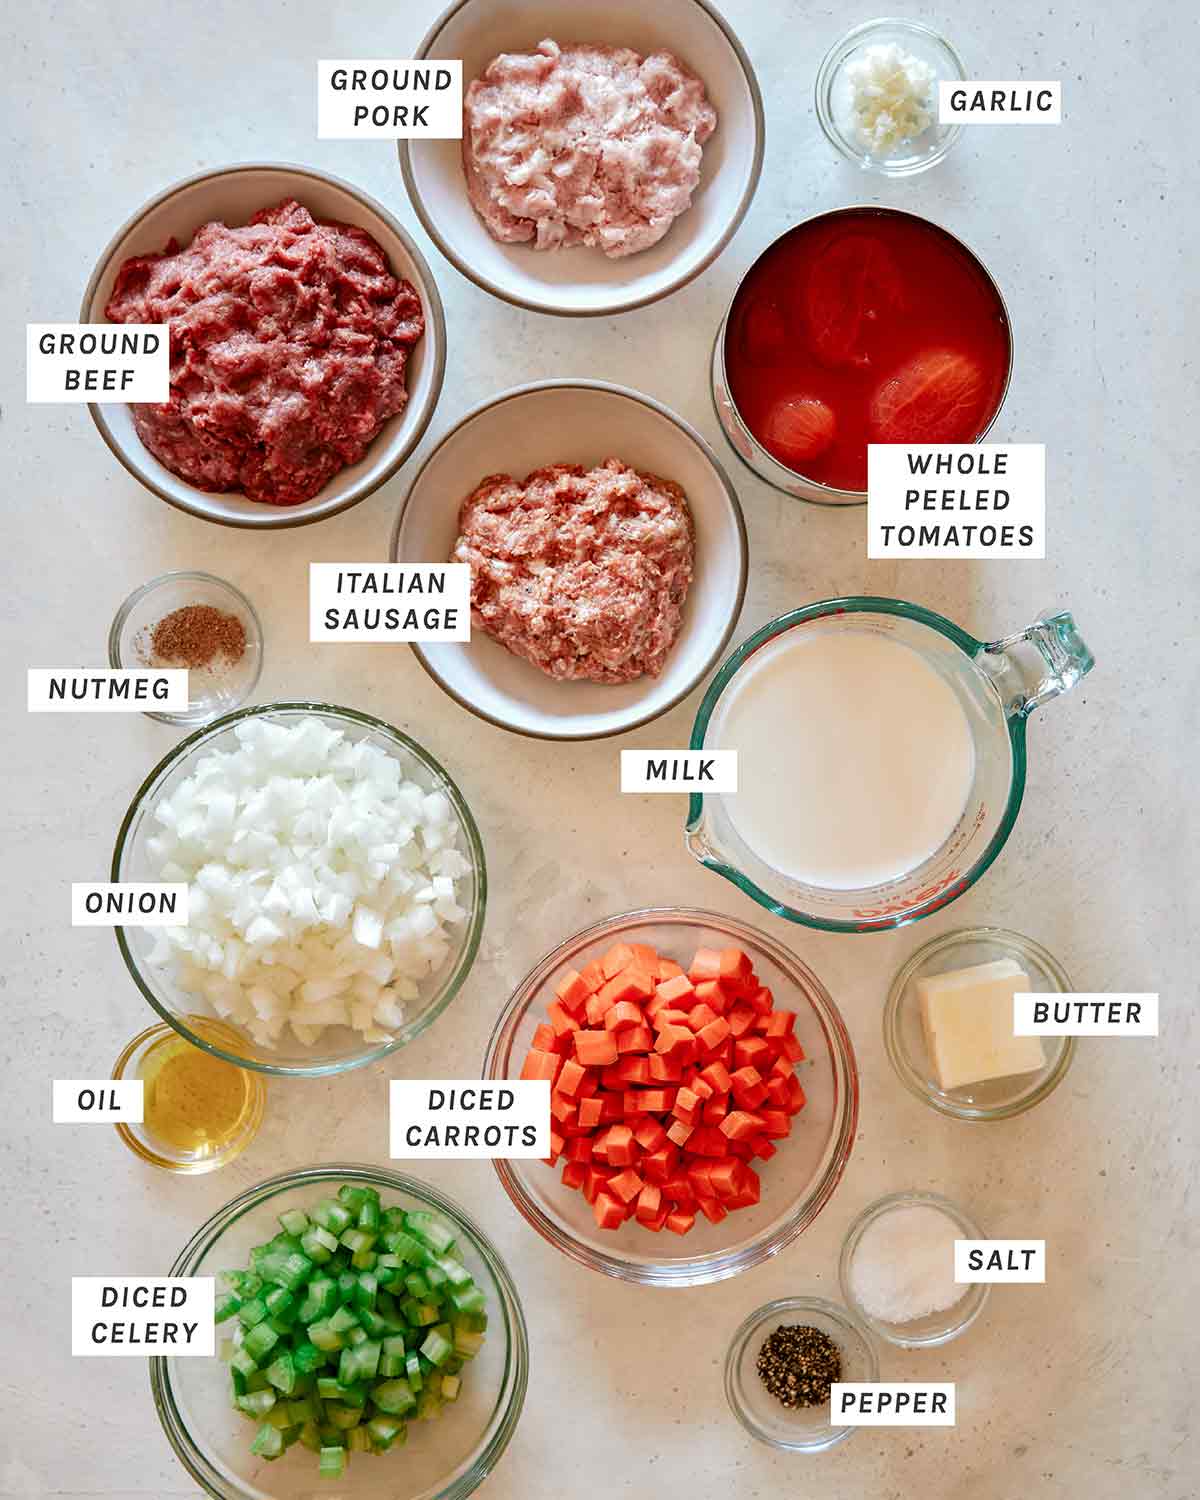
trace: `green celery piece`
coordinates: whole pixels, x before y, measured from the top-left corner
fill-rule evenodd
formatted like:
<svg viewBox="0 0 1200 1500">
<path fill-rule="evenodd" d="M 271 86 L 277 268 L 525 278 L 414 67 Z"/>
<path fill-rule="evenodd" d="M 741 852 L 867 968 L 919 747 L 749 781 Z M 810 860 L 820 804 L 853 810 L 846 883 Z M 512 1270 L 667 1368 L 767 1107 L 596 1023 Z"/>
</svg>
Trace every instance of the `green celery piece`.
<svg viewBox="0 0 1200 1500">
<path fill-rule="evenodd" d="M 405 1228 L 437 1255 L 444 1254 L 454 1243 L 454 1236 L 446 1226 L 430 1212 L 425 1210 L 415 1210 L 407 1213 L 405 1219 Z"/>
<path fill-rule="evenodd" d="M 353 1301 L 356 1308 L 366 1308 L 373 1312 L 376 1306 L 378 1293 L 378 1281 L 374 1274 L 368 1271 L 364 1271 L 358 1276 L 356 1285 L 353 1295 Z"/>
<path fill-rule="evenodd" d="M 382 1341 L 382 1349 L 385 1354 L 405 1356 L 407 1348 L 407 1342 L 402 1334 L 395 1334 L 384 1337 Z"/>
<path fill-rule="evenodd" d="M 364 1380 L 375 1379 L 382 1351 L 382 1345 L 380 1341 L 374 1340 L 368 1340 L 355 1348 L 354 1353 L 356 1361 L 357 1379 Z"/>
<path fill-rule="evenodd" d="M 418 1241 L 402 1229 L 398 1228 L 384 1232 L 383 1242 L 390 1253 L 398 1257 L 401 1262 L 415 1263 L 418 1253 L 425 1254 Z"/>
<path fill-rule="evenodd" d="M 332 1272 L 339 1273 L 350 1268 L 352 1258 L 349 1251 L 340 1245 L 328 1265 L 328 1269 Z"/>
<path fill-rule="evenodd" d="M 372 1200 L 368 1198 L 359 1209 L 357 1219 L 357 1227 L 362 1230 L 377 1235 L 382 1227 L 382 1216 L 378 1200 Z"/>
<path fill-rule="evenodd" d="M 403 1443 L 406 1433 L 405 1423 L 384 1414 L 377 1414 L 368 1423 L 365 1429 L 376 1450 L 385 1451 L 398 1441 Z"/>
<path fill-rule="evenodd" d="M 272 1386 L 283 1395 L 290 1395 L 294 1392 L 296 1380 L 296 1371 L 293 1357 L 290 1351 L 285 1350 L 275 1358 L 265 1373 Z"/>
<path fill-rule="evenodd" d="M 340 1478 L 345 1471 L 346 1451 L 343 1447 L 331 1447 L 322 1445 L 319 1450 L 319 1463 L 318 1468 L 320 1476 L 326 1478 Z"/>
<path fill-rule="evenodd" d="M 358 1278 L 356 1273 L 347 1268 L 338 1274 L 337 1282 L 338 1298 L 340 1303 L 352 1303 L 357 1288 Z"/>
<path fill-rule="evenodd" d="M 324 1422 L 320 1426 L 320 1434 L 323 1447 L 345 1447 L 345 1433 L 332 1424 Z"/>
<path fill-rule="evenodd" d="M 264 1369 L 258 1369 L 247 1378 L 246 1387 L 247 1391 L 251 1392 L 272 1389 Z"/>
<path fill-rule="evenodd" d="M 328 1376 L 318 1377 L 317 1388 L 319 1397 L 323 1400 L 342 1400 L 344 1388 L 337 1378 Z"/>
<path fill-rule="evenodd" d="M 438 1293 L 448 1285 L 449 1279 L 436 1262 L 426 1267 L 423 1274 L 431 1292 Z"/>
<path fill-rule="evenodd" d="M 434 1365 L 440 1368 L 454 1351 L 454 1345 L 439 1328 L 433 1328 L 420 1346 L 420 1351 Z"/>
<path fill-rule="evenodd" d="M 296 1299 L 294 1294 L 281 1286 L 273 1287 L 266 1295 L 265 1302 L 270 1316 L 279 1319 L 286 1319 L 296 1306 Z"/>
<path fill-rule="evenodd" d="M 347 1448 L 349 1452 L 372 1452 L 372 1444 L 366 1428 L 356 1425 L 347 1434 Z"/>
<path fill-rule="evenodd" d="M 402 1355 L 381 1354 L 378 1366 L 378 1374 L 384 1378 L 400 1377 L 406 1375 L 406 1358 Z"/>
<path fill-rule="evenodd" d="M 302 1252 L 315 1264 L 323 1264 L 328 1262 L 337 1250 L 338 1242 L 335 1236 L 319 1225 L 310 1225 L 301 1238 Z"/>
<path fill-rule="evenodd" d="M 371 1389 L 371 1398 L 380 1411 L 393 1415 L 401 1415 L 412 1408 L 417 1403 L 411 1388 L 406 1380 L 397 1378 L 380 1382 Z"/>
<path fill-rule="evenodd" d="M 296 1426 L 301 1426 L 314 1418 L 316 1410 L 316 1402 L 312 1396 L 307 1395 L 297 1399 L 290 1400 L 287 1404 L 288 1415 L 291 1423 Z"/>
<path fill-rule="evenodd" d="M 455 1288 L 464 1288 L 473 1284 L 473 1278 L 462 1262 L 449 1255 L 445 1255 L 438 1258 L 436 1263 L 438 1269 Z"/>
<path fill-rule="evenodd" d="M 247 1330 L 266 1320 L 269 1315 L 269 1310 L 263 1297 L 257 1296 L 243 1303 L 237 1313 L 238 1319 L 242 1326 Z"/>
<path fill-rule="evenodd" d="M 344 1333 L 358 1325 L 358 1317 L 350 1306 L 343 1304 L 328 1319 L 329 1326 L 336 1332 Z"/>
<path fill-rule="evenodd" d="M 369 1337 L 380 1339 L 389 1331 L 389 1325 L 381 1316 L 366 1309 L 359 1309 L 357 1314 L 361 1328 L 366 1332 Z"/>
<path fill-rule="evenodd" d="M 282 1432 L 286 1431 L 292 1424 L 289 1416 L 286 1402 L 277 1401 L 276 1405 L 267 1413 L 264 1419 L 266 1423 Z"/>
<path fill-rule="evenodd" d="M 263 1363 L 265 1357 L 279 1341 L 279 1335 L 267 1323 L 259 1323 L 249 1330 L 243 1342 L 243 1348 L 257 1364 Z"/>
<path fill-rule="evenodd" d="M 248 1353 L 243 1345 L 236 1350 L 230 1361 L 230 1367 L 233 1374 L 247 1380 L 257 1372 L 257 1361 Z"/>
<path fill-rule="evenodd" d="M 433 1420 L 440 1416 L 442 1405 L 440 1396 L 428 1388 L 421 1393 L 418 1404 L 418 1418 L 422 1420 Z"/>
<path fill-rule="evenodd" d="M 341 1354 L 337 1376 L 338 1383 L 344 1387 L 353 1385 L 358 1378 L 357 1351 L 353 1348 L 345 1348 Z"/>
<path fill-rule="evenodd" d="M 304 1298 L 298 1312 L 299 1321 L 307 1325 L 312 1322 L 320 1320 L 333 1312 L 338 1304 L 337 1283 L 330 1278 L 319 1276 L 313 1278 L 307 1285 Z"/>
<path fill-rule="evenodd" d="M 460 1328 L 455 1331 L 453 1348 L 455 1353 L 466 1359 L 474 1358 L 483 1344 L 485 1335 L 481 1332 L 469 1332 Z"/>
<path fill-rule="evenodd" d="M 259 1430 L 251 1446 L 251 1450 L 255 1455 L 268 1459 L 277 1458 L 283 1451 L 283 1443 L 282 1436 L 279 1430 L 268 1424 L 264 1424 Z"/>
<path fill-rule="evenodd" d="M 455 1327 L 471 1332 L 483 1333 L 488 1328 L 488 1316 L 485 1310 L 469 1308 L 455 1314 L 454 1321 Z"/>
<path fill-rule="evenodd" d="M 300 1210 L 289 1210 L 279 1215 L 279 1221 L 285 1233 L 290 1236 L 295 1237 L 302 1236 L 309 1226 L 308 1216 Z"/>
<path fill-rule="evenodd" d="M 340 1236 L 353 1222 L 352 1216 L 346 1208 L 334 1199 L 322 1199 L 310 1212 L 309 1218 L 333 1235 Z"/>
<path fill-rule="evenodd" d="M 284 1257 L 276 1275 L 281 1285 L 294 1292 L 302 1288 L 312 1275 L 314 1270 L 314 1262 L 298 1250 Z"/>
<path fill-rule="evenodd" d="M 232 1398 L 235 1405 L 238 1397 L 247 1393 L 247 1379 L 242 1373 L 231 1366 L 230 1373 L 231 1380 Z"/>
<path fill-rule="evenodd" d="M 340 1235 L 339 1240 L 341 1245 L 350 1251 L 352 1256 L 362 1251 L 368 1251 L 372 1249 L 378 1236 L 356 1228 L 349 1228 Z"/>
<path fill-rule="evenodd" d="M 414 1351 L 409 1353 L 405 1359 L 406 1373 L 410 1386 L 414 1392 L 419 1392 L 423 1387 L 423 1377 L 418 1353 Z"/>
<path fill-rule="evenodd" d="M 237 1313 L 243 1304 L 242 1299 L 239 1294 L 233 1291 L 228 1291 L 216 1299 L 214 1309 L 214 1322 L 219 1324 L 225 1321 Z"/>
<path fill-rule="evenodd" d="M 282 1436 L 285 1450 L 298 1440 L 302 1430 L 300 1425 L 292 1425 L 283 1431 Z"/>
<path fill-rule="evenodd" d="M 472 1283 L 467 1286 L 452 1289 L 449 1296 L 449 1301 L 457 1313 L 478 1312 L 483 1310 L 486 1304 L 486 1299 L 483 1291 Z"/>
<path fill-rule="evenodd" d="M 422 1274 L 414 1272 L 407 1275 L 404 1280 L 404 1284 L 410 1296 L 419 1302 L 428 1300 L 430 1290 L 429 1285 Z"/>
<path fill-rule="evenodd" d="M 334 1402 L 326 1404 L 326 1417 L 328 1422 L 337 1429 L 345 1431 L 358 1425 L 362 1418 L 361 1410 Z"/>
<path fill-rule="evenodd" d="M 319 1430 L 315 1421 L 309 1420 L 303 1425 L 299 1437 L 300 1443 L 311 1451 L 319 1453 L 321 1449 L 321 1439 Z"/>
<path fill-rule="evenodd" d="M 345 1341 L 341 1331 L 333 1329 L 328 1319 L 314 1323 L 308 1326 L 307 1331 L 309 1341 L 321 1352 L 328 1353 L 340 1350 L 344 1345 Z"/>
<path fill-rule="evenodd" d="M 461 1387 L 461 1377 L 456 1375 L 444 1375 L 442 1380 L 441 1391 L 442 1398 L 447 1401 L 457 1400 Z"/>
<path fill-rule="evenodd" d="M 236 1292 L 244 1299 L 252 1297 L 261 1290 L 261 1280 L 251 1272 L 243 1270 L 225 1270 L 218 1273 L 218 1277 L 227 1288 Z"/>
<path fill-rule="evenodd" d="M 260 1390 L 237 1397 L 235 1404 L 237 1409 L 250 1416 L 262 1418 L 275 1406 L 277 1399 L 274 1390 Z"/>
<path fill-rule="evenodd" d="M 352 1214 L 357 1215 L 363 1203 L 368 1201 L 368 1190 L 361 1186 L 345 1184 L 338 1189 L 338 1202 Z"/>
<path fill-rule="evenodd" d="M 367 1341 L 368 1336 L 365 1330 L 361 1326 L 350 1329 L 345 1336 L 348 1347 L 354 1348 Z"/>
<path fill-rule="evenodd" d="M 293 1359 L 298 1375 L 307 1376 L 319 1369 L 326 1363 L 326 1353 L 311 1342 L 306 1339 L 296 1344 L 293 1349 Z"/>
<path fill-rule="evenodd" d="M 373 1249 L 358 1251 L 351 1256 L 351 1266 L 358 1273 L 374 1271 L 378 1258 L 377 1253 Z"/>
</svg>

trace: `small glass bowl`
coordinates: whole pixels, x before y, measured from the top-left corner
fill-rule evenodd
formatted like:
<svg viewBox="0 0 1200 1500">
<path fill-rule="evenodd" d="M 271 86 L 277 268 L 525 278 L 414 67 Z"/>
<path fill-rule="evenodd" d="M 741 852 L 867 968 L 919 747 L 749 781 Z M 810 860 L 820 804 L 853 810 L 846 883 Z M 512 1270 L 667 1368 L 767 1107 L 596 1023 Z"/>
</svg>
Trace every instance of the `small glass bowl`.
<svg viewBox="0 0 1200 1500">
<path fill-rule="evenodd" d="M 193 727 L 204 725 L 239 707 L 253 693 L 262 671 L 263 635 L 258 615 L 245 595 L 233 585 L 201 570 L 180 570 L 166 573 L 137 588 L 122 604 L 110 627 L 108 647 L 109 661 L 113 668 L 169 667 L 173 663 L 153 661 L 149 635 L 159 621 L 176 610 L 192 605 L 207 605 L 236 616 L 243 626 L 246 642 L 243 656 L 235 663 L 216 662 L 204 668 L 188 670 L 189 703 L 185 710 L 169 712 L 146 711 L 146 717 L 168 724 Z"/>
<path fill-rule="evenodd" d="M 559 1172 L 538 1159 L 494 1159 L 493 1166 L 514 1205 L 537 1234 L 577 1263 L 626 1282 L 649 1286 L 699 1286 L 732 1277 L 776 1255 L 811 1225 L 840 1183 L 857 1134 L 859 1083 L 852 1042 L 837 1006 L 819 979 L 800 959 L 763 932 L 726 915 L 689 907 L 648 908 L 615 916 L 579 932 L 552 951 L 526 976 L 498 1018 L 481 1072 L 487 1080 L 517 1079 L 556 982 L 567 968 L 581 968 L 616 942 L 644 943 L 683 963 L 700 947 L 740 946 L 751 958 L 762 983 L 771 989 L 779 1007 L 796 1013 L 795 1034 L 806 1054 L 796 1070 L 808 1099 L 788 1140 L 781 1140 L 776 1158 L 763 1164 L 761 1201 L 712 1224 L 701 1218 L 687 1237 L 651 1233 L 633 1221 L 615 1231 L 599 1229 L 586 1198 L 562 1184 Z"/>
<path fill-rule="evenodd" d="M 1042 1070 L 943 1091 L 936 1080 L 926 1046 L 915 982 L 923 977 L 1006 958 L 1016 960 L 1028 975 L 1031 991 L 1068 992 L 1073 988 L 1066 971 L 1046 949 L 1030 938 L 1002 928 L 983 927 L 959 930 L 942 936 L 919 948 L 897 973 L 888 995 L 883 1016 L 884 1041 L 890 1061 L 904 1086 L 938 1112 L 955 1118 L 976 1121 L 991 1121 L 1014 1117 L 1044 1100 L 1059 1085 L 1075 1054 L 1075 1037 L 1042 1037 L 1046 1063 Z"/>
<path fill-rule="evenodd" d="M 856 1429 L 852 1426 L 831 1426 L 829 1404 L 788 1409 L 767 1391 L 756 1371 L 756 1361 L 765 1338 L 779 1326 L 798 1324 L 816 1327 L 838 1345 L 842 1360 L 842 1380 L 848 1382 L 876 1381 L 879 1377 L 878 1358 L 868 1331 L 856 1316 L 843 1307 L 820 1298 L 796 1297 L 774 1300 L 757 1309 L 739 1327 L 732 1340 L 725 1359 L 724 1380 L 726 1398 L 736 1418 L 752 1436 L 776 1449 L 795 1452 L 822 1452 L 843 1440 Z"/>
<path fill-rule="evenodd" d="M 226 1165 L 242 1153 L 257 1134 L 264 1117 L 266 1084 L 261 1074 L 210 1055 L 209 1066 L 228 1069 L 243 1097 L 236 1125 L 222 1140 L 204 1144 L 189 1152 L 153 1133 L 145 1123 L 118 1123 L 114 1128 L 124 1144 L 145 1162 L 169 1171 L 186 1174 L 208 1173 Z M 166 1048 L 192 1046 L 167 1023 L 159 1023 L 141 1032 L 127 1044 L 113 1066 L 112 1077 L 115 1081 L 143 1078 Z M 234 1051 L 241 1045 L 241 1038 L 233 1029 L 214 1019 L 191 1015 L 186 1020 L 193 1031 L 211 1045 Z"/>
<path fill-rule="evenodd" d="M 944 157 L 962 134 L 962 124 L 944 125 L 936 123 L 938 81 L 964 81 L 966 74 L 963 62 L 949 42 L 926 24 L 898 18 L 882 18 L 853 27 L 828 51 L 819 68 L 815 88 L 815 106 L 820 126 L 833 146 L 851 162 L 867 170 L 891 177 L 910 176 L 928 170 Z M 851 114 L 849 82 L 845 65 L 865 46 L 895 43 L 934 69 L 933 102 L 934 122 L 914 139 L 902 140 L 888 155 L 873 155 L 857 138 Z"/>
<path fill-rule="evenodd" d="M 277 1233 L 279 1213 L 306 1208 L 344 1183 L 375 1187 L 388 1205 L 431 1211 L 452 1225 L 465 1264 L 486 1297 L 489 1324 L 483 1347 L 466 1370 L 459 1399 L 434 1421 L 414 1423 L 403 1453 L 381 1457 L 354 1454 L 343 1478 L 332 1484 L 318 1477 L 316 1456 L 298 1443 L 273 1463 L 258 1458 L 250 1451 L 255 1429 L 229 1404 L 227 1372 L 216 1359 L 151 1357 L 150 1382 L 156 1410 L 174 1454 L 198 1486 L 215 1500 L 400 1500 L 466 1500 L 496 1467 L 514 1434 L 524 1403 L 529 1377 L 529 1344 L 520 1298 L 509 1271 L 481 1227 L 455 1202 L 423 1181 L 388 1169 L 362 1164 L 323 1163 L 270 1178 L 239 1194 L 204 1223 L 176 1258 L 170 1276 L 211 1277 L 228 1268 L 246 1264 L 251 1248 Z"/>
<path fill-rule="evenodd" d="M 982 1311 L 990 1288 L 987 1283 L 968 1283 L 963 1285 L 961 1298 L 948 1308 L 904 1323 L 894 1323 L 872 1317 L 853 1293 L 850 1273 L 854 1255 L 865 1230 L 880 1218 L 901 1207 L 929 1207 L 939 1210 L 952 1221 L 963 1239 L 982 1239 L 986 1237 L 979 1225 L 961 1208 L 941 1195 L 929 1192 L 910 1190 L 889 1194 L 870 1204 L 851 1224 L 844 1239 L 839 1260 L 839 1280 L 843 1295 L 850 1309 L 882 1340 L 902 1348 L 930 1347 L 944 1344 L 964 1333 Z"/>
</svg>

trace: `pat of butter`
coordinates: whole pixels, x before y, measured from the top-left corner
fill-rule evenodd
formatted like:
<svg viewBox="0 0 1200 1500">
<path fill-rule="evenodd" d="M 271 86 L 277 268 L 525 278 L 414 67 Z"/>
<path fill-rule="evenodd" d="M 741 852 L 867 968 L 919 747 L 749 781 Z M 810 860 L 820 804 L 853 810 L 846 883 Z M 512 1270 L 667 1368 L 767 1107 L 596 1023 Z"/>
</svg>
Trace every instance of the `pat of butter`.
<svg viewBox="0 0 1200 1500">
<path fill-rule="evenodd" d="M 1004 959 L 920 979 L 916 984 L 927 1047 L 940 1088 L 947 1090 L 1013 1075 L 1042 1070 L 1045 1064 L 1044 1050 L 1039 1036 L 1013 1036 L 1013 994 L 1030 988 L 1029 978 L 1014 960 Z"/>
</svg>

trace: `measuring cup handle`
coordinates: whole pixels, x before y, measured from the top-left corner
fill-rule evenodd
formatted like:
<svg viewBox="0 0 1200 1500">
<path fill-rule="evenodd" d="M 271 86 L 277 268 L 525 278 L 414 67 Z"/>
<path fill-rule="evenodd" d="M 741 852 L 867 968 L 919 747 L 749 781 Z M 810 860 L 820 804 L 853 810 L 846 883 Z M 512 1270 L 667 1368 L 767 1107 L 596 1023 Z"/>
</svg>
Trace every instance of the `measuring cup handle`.
<svg viewBox="0 0 1200 1500">
<path fill-rule="evenodd" d="M 1000 693 L 1007 715 L 1023 718 L 1049 700 L 1072 689 L 1094 666 L 1094 656 L 1080 636 L 1072 615 L 1063 611 L 1045 614 L 1023 631 L 982 645 L 975 658 L 977 663 L 992 679 Z"/>
</svg>

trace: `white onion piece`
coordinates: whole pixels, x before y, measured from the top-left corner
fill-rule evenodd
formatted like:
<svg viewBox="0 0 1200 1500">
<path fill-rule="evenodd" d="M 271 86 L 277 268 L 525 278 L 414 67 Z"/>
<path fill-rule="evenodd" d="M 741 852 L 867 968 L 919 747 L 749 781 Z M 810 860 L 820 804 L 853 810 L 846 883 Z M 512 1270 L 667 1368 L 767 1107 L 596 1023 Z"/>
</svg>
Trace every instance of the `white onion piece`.
<svg viewBox="0 0 1200 1500">
<path fill-rule="evenodd" d="M 454 945 L 450 929 L 467 919 L 457 885 L 472 873 L 469 859 L 457 848 L 458 826 L 449 798 L 405 779 L 399 762 L 385 751 L 310 717 L 286 725 L 253 718 L 235 727 L 236 748 L 210 751 L 153 811 L 157 829 L 145 846 L 157 878 L 189 883 L 189 926 L 155 929 L 147 962 L 169 972 L 182 989 L 207 1001 L 218 1015 L 242 1026 L 263 1046 L 273 1045 L 287 1028 L 301 1045 L 313 1046 L 327 1025 L 352 1026 L 367 1043 L 385 1042 L 403 1022 L 404 1005 L 420 998 L 420 984 L 441 967 Z"/>
</svg>

